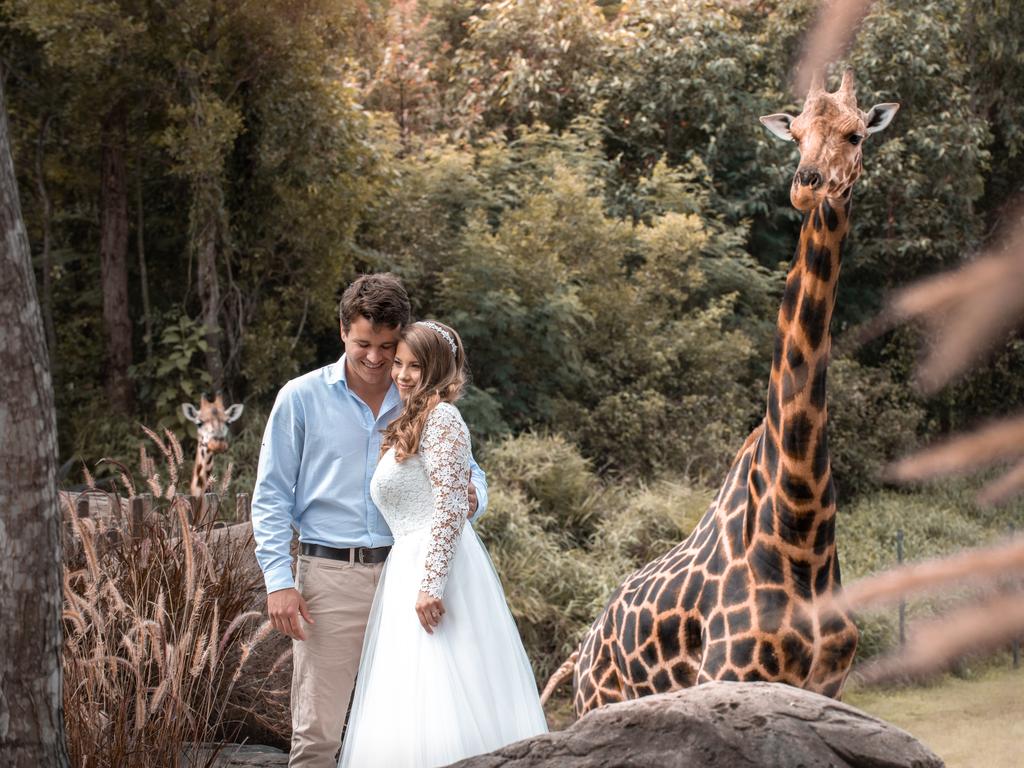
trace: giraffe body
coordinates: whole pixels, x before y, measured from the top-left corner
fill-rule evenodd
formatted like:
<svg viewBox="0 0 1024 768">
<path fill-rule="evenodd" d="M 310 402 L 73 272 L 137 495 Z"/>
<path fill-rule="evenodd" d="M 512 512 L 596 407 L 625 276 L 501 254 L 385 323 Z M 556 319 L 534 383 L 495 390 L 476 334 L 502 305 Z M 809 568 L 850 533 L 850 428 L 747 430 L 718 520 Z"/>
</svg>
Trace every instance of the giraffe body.
<svg viewBox="0 0 1024 768">
<path fill-rule="evenodd" d="M 228 447 L 228 426 L 240 417 L 244 408 L 243 404 L 235 404 L 226 408 L 222 396 L 219 391 L 213 399 L 209 399 L 206 394 L 202 395 L 199 409 L 189 403 L 181 404 L 182 411 L 186 418 L 197 426 L 197 448 L 190 487 L 191 496 L 201 499 L 206 492 L 211 482 L 215 456 L 226 451 Z"/>
<path fill-rule="evenodd" d="M 775 115 L 761 119 L 774 134 L 799 142 L 801 162 L 792 182 L 791 201 L 804 215 L 799 245 L 790 270 L 778 317 L 765 417 L 739 450 L 714 501 L 687 540 L 631 575 L 620 585 L 582 642 L 574 671 L 575 707 L 578 716 L 606 704 L 717 680 L 783 682 L 834 697 L 840 694 L 856 649 L 858 633 L 850 615 L 836 605 L 833 598 L 840 587 L 840 570 L 835 544 L 835 498 L 827 441 L 826 383 L 830 343 L 829 327 L 836 296 L 843 244 L 849 227 L 853 185 L 861 171 L 860 140 L 888 124 L 898 105 L 878 105 L 866 114 L 857 109 L 852 74 L 848 70 L 837 93 L 827 93 L 819 79 L 812 85 L 801 116 Z"/>
</svg>

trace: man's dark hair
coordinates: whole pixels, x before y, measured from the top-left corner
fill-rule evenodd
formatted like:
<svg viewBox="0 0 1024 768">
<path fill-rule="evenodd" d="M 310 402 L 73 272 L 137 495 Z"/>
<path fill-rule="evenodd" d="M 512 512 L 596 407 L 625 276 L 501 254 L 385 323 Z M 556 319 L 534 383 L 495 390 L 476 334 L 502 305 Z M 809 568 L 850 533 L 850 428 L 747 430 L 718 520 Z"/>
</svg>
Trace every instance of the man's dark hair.
<svg viewBox="0 0 1024 768">
<path fill-rule="evenodd" d="M 395 327 L 401 328 L 411 321 L 411 304 L 407 293 L 399 278 L 391 273 L 361 275 L 344 291 L 339 307 L 339 314 L 343 329 L 346 333 L 350 330 L 352 322 L 359 316 L 367 318 L 374 326 Z"/>
</svg>

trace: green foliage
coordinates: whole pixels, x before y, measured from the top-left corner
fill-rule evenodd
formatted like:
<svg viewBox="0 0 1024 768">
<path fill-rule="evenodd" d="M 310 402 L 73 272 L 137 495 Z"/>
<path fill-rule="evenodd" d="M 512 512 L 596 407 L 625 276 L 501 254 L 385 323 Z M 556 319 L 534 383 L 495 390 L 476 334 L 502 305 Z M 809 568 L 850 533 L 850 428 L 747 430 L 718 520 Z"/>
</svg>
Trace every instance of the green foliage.
<svg viewBox="0 0 1024 768">
<path fill-rule="evenodd" d="M 849 258 L 844 266 L 844 282 L 851 290 L 871 290 L 875 293 L 941 267 L 956 264 L 979 244 L 983 221 L 972 213 L 984 190 L 984 176 L 989 166 L 991 134 L 984 116 L 976 112 L 968 68 L 957 43 L 965 33 L 965 12 L 958 0 L 935 0 L 925 3 L 887 2 L 874 5 L 850 54 L 850 62 L 859 69 L 858 100 L 866 106 L 883 101 L 901 102 L 901 112 L 879 142 L 865 149 L 865 171 L 858 185 Z M 845 317 L 853 317 L 852 306 L 843 312 Z M 963 215 L 949 216 L 951 210 L 964 211 Z"/>
<path fill-rule="evenodd" d="M 596 505 L 603 489 L 589 464 L 572 444 L 559 435 L 543 437 L 527 433 L 502 441 L 487 451 L 488 480 L 521 495 L 533 503 L 531 515 L 547 533 L 555 535 L 565 547 L 588 546 L 596 530 Z"/>
<path fill-rule="evenodd" d="M 562 420 L 587 451 L 611 467 L 631 475 L 649 476 L 666 471 L 682 472 L 686 477 L 716 482 L 753 424 L 763 401 L 760 390 L 748 383 L 753 347 L 740 331 L 727 331 L 723 326 L 732 305 L 727 300 L 655 331 L 655 322 L 648 322 L 648 333 L 631 335 L 632 343 L 610 350 L 611 375 L 605 387 L 595 387 L 595 405 L 568 403 Z"/>
<path fill-rule="evenodd" d="M 605 21 L 591 0 L 500 0 L 487 4 L 466 23 L 467 35 L 454 57 L 453 89 L 459 98 L 459 108 L 470 130 L 478 123 L 485 129 L 510 128 L 539 121 L 557 129 L 564 128 L 594 100 L 594 83 L 590 77 L 600 56 L 601 34 Z"/>
<path fill-rule="evenodd" d="M 924 415 L 921 405 L 907 386 L 894 380 L 887 369 L 863 366 L 848 358 L 833 360 L 829 372 L 829 441 L 832 467 L 840 498 L 846 500 L 881 486 L 881 471 L 887 463 L 908 453 L 917 443 Z"/>
<path fill-rule="evenodd" d="M 337 356 L 336 295 L 353 265 L 352 239 L 376 176 L 367 139 L 369 126 L 336 46 L 350 38 L 344 26 L 361 13 L 353 4 L 313 0 L 299 12 L 288 2 L 272 0 L 256 9 L 199 0 L 159 8 L 129 0 L 102 3 L 10 2 L 2 9 L 5 31 L 15 30 L 13 110 L 27 116 L 18 125 L 24 199 L 33 199 L 44 184 L 55 213 L 44 221 L 42 205 L 27 206 L 29 226 L 38 249 L 44 226 L 50 229 L 56 334 L 55 374 L 62 425 L 62 452 L 78 448 L 93 460 L 108 451 L 89 415 L 103 412 L 104 328 L 98 319 L 102 287 L 97 263 L 100 151 L 111 138 L 99 126 L 111 114 L 124 112 L 128 144 L 116 147 L 126 161 L 129 209 L 129 313 L 140 320 L 135 339 L 136 374 L 141 382 L 139 409 L 117 433 L 129 433 L 135 420 L 151 423 L 167 420 L 174 390 L 200 389 L 208 380 L 197 360 L 185 372 L 179 362 L 191 353 L 169 338 L 160 343 L 162 317 L 202 317 L 196 255 L 214 253 L 221 300 L 216 313 L 230 392 L 269 398 L 288 376 L 306 368 L 326 350 Z M 146 359 L 137 250 L 145 247 L 155 347 Z"/>
<path fill-rule="evenodd" d="M 764 212 L 768 205 L 763 194 L 752 188 L 750 174 L 763 131 L 756 123 L 756 115 L 763 114 L 764 96 L 754 89 L 764 51 L 756 35 L 744 29 L 742 11 L 734 4 L 669 0 L 645 0 L 625 5 L 602 44 L 605 65 L 597 76 L 611 152 L 622 153 L 627 164 L 638 169 L 651 168 L 665 153 L 671 165 L 680 165 L 696 156 L 709 168 L 719 190 L 730 189 L 729 200 L 715 198 L 717 207 L 739 217 Z M 767 81 L 761 87 L 769 90 L 778 84 Z"/>
<path fill-rule="evenodd" d="M 533 518 L 531 501 L 520 492 L 491 488 L 488 513 L 477 526 L 503 584 L 510 609 L 516 619 L 529 657 L 539 681 L 551 674 L 576 646 L 582 633 L 596 615 L 613 584 L 597 563 L 587 558 L 582 551 L 562 548 L 560 538 L 546 532 Z"/>
<path fill-rule="evenodd" d="M 543 682 L 574 649 L 611 592 L 623 577 L 685 538 L 709 502 L 709 494 L 669 480 L 650 487 L 610 488 L 601 482 L 575 448 L 559 436 L 522 435 L 493 444 L 487 451 L 490 494 L 488 513 L 476 524 L 503 584 L 538 679 Z"/>
<path fill-rule="evenodd" d="M 607 495 L 602 501 L 603 512 L 594 542 L 593 549 L 598 559 L 608 559 L 623 576 L 662 555 L 689 535 L 712 501 L 712 494 L 703 489 L 693 487 L 677 479 L 667 477 L 652 485 L 619 488 Z"/>
<path fill-rule="evenodd" d="M 198 403 L 202 393 L 207 392 L 211 383 L 210 376 L 203 368 L 202 355 L 206 350 L 205 330 L 201 322 L 189 317 L 179 310 L 179 313 L 169 313 L 161 331 L 155 349 L 155 356 L 136 366 L 131 371 L 140 399 L 150 403 L 159 428 L 183 423 L 179 408 L 182 402 Z"/>
</svg>

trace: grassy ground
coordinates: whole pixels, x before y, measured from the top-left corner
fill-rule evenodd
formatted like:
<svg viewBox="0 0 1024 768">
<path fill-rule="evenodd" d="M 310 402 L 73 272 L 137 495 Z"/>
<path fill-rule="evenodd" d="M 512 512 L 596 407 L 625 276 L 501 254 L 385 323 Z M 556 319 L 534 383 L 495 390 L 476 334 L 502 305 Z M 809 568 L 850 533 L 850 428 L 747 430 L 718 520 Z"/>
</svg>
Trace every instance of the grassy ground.
<svg viewBox="0 0 1024 768">
<path fill-rule="evenodd" d="M 987 671 L 981 678 L 965 680 L 947 676 L 933 686 L 886 690 L 847 690 L 844 701 L 906 730 L 924 743 L 945 760 L 948 768 L 1018 768 L 1024 765 L 1024 671 L 1004 668 Z"/>
<path fill-rule="evenodd" d="M 1001 667 L 987 672 L 975 679 L 966 680 L 948 676 L 931 686 L 894 689 L 848 689 L 844 701 L 906 730 L 925 744 L 946 761 L 947 768 L 1021 768 L 1024 764 L 1024 671 Z M 546 707 L 549 725 L 552 730 L 564 729 L 573 723 L 570 698 L 565 696 L 553 698 Z"/>
</svg>

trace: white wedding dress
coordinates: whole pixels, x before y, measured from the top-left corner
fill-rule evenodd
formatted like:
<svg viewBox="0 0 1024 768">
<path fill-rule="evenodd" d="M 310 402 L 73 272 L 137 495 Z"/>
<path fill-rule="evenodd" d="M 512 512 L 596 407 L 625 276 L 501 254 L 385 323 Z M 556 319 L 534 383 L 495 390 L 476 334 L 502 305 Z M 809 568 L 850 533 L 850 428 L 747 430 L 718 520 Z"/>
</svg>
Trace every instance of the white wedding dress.
<svg viewBox="0 0 1024 768">
<path fill-rule="evenodd" d="M 431 768 L 490 751 L 547 730 L 531 668 L 496 572 L 472 526 L 464 525 L 468 513 L 469 433 L 456 406 L 441 402 L 429 416 L 423 431 L 419 453 L 397 462 L 392 448 L 382 456 L 371 482 L 371 496 L 393 531 L 394 541 L 370 613 L 349 722 L 339 764 L 340 768 Z M 420 590 L 442 598 L 446 612 L 431 636 L 421 627 L 414 607 Z"/>
</svg>

